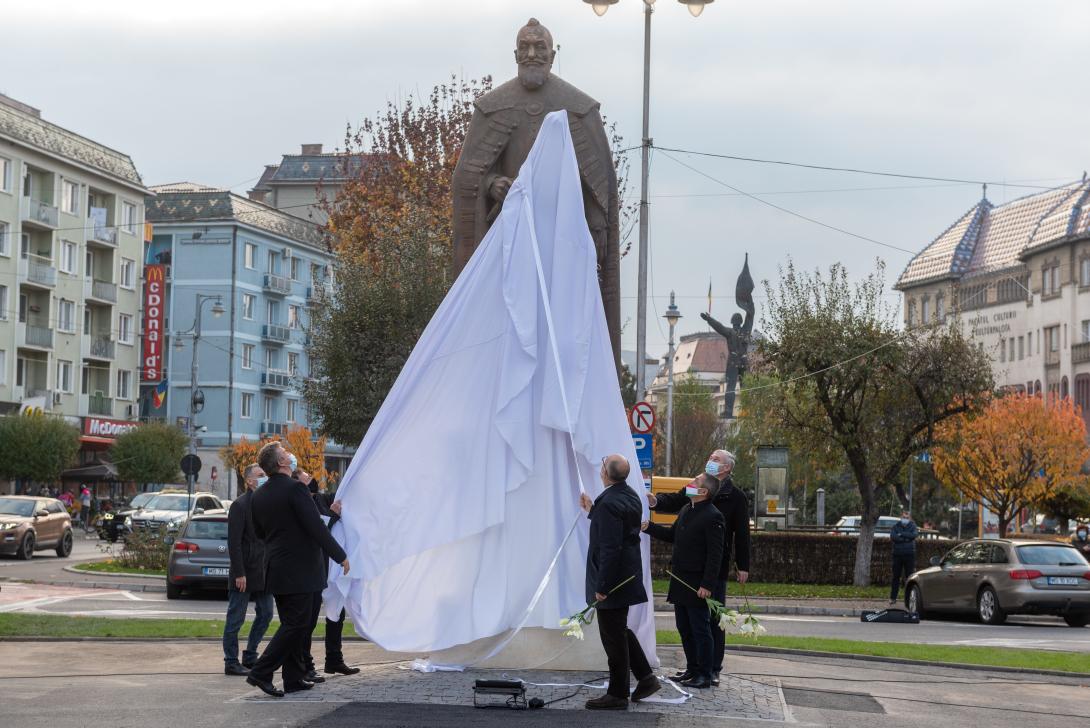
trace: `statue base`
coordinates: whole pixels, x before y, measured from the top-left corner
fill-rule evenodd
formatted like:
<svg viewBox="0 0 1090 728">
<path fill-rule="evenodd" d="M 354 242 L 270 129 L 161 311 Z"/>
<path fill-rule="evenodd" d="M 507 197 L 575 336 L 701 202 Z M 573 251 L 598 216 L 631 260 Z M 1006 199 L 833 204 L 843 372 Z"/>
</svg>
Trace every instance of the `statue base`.
<svg viewBox="0 0 1090 728">
<path fill-rule="evenodd" d="M 596 621 L 584 627 L 584 641 L 564 636 L 564 630 L 535 627 L 523 629 L 495 655 L 487 657 L 507 635 L 486 638 L 429 654 L 427 658 L 433 665 L 468 667 L 487 669 L 528 670 L 534 669 L 603 672 L 608 670 L 606 655 L 602 648 Z M 406 655 L 407 659 L 418 657 Z"/>
</svg>

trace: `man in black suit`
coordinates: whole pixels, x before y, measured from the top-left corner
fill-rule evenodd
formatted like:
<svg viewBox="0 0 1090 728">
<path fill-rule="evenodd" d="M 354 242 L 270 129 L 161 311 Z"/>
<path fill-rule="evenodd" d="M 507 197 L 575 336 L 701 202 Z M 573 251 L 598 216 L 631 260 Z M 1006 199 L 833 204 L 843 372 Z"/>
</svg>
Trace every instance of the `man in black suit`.
<svg viewBox="0 0 1090 728">
<path fill-rule="evenodd" d="M 718 576 L 710 596 L 721 603 L 725 601 L 732 556 L 735 562 L 738 582 L 744 584 L 748 579 L 750 567 L 750 518 L 751 507 L 744 493 L 734 485 L 731 476 L 736 460 L 730 452 L 719 449 L 711 453 L 705 466 L 705 474 L 710 475 L 719 481 L 719 491 L 712 502 L 724 517 L 724 540 L 723 555 Z M 677 513 L 690 502 L 683 487 L 679 492 L 647 496 L 650 507 L 658 513 Z M 725 634 L 716 628 L 713 632 L 713 684 L 718 686 L 725 653 Z"/>
<path fill-rule="evenodd" d="M 675 607 L 675 618 L 686 658 L 686 670 L 676 677 L 683 686 L 700 689 L 711 687 L 714 663 L 713 652 L 713 630 L 718 630 L 718 625 L 712 625 L 707 602 L 719 573 L 723 550 L 724 517 L 712 504 L 720 487 L 718 480 L 705 474 L 685 487 L 690 502 L 681 511 L 674 524 L 669 527 L 652 523 L 647 526 L 648 535 L 674 544 L 670 570 L 674 576 L 670 580 L 668 600 Z"/>
<path fill-rule="evenodd" d="M 257 648 L 267 629 L 273 615 L 273 597 L 265 592 L 264 575 L 264 545 L 254 532 L 251 511 L 251 495 L 265 476 L 257 463 L 248 466 L 244 471 L 245 492 L 232 503 L 228 515 L 228 545 L 230 561 L 228 606 L 223 636 L 225 674 L 244 676 L 257 659 Z M 244 651 L 241 664 L 238 657 L 238 633 L 245 621 L 247 606 L 250 601 L 254 601 L 256 614 L 248 636 L 247 647 Z"/>
<path fill-rule="evenodd" d="M 341 565 L 345 574 L 350 570 L 347 556 L 330 534 L 304 484 L 292 478 L 291 458 L 278 442 L 272 442 L 262 447 L 257 463 L 269 476 L 268 480 L 252 497 L 252 510 L 255 533 L 266 542 L 266 590 L 274 595 L 281 626 L 249 673 L 247 682 L 276 697 L 282 697 L 284 693 L 311 689 L 314 683 L 305 680 L 305 646 L 315 593 L 324 590 L 327 580 L 326 559 L 330 558 Z M 273 672 L 282 667 L 285 691 L 278 690 L 272 682 Z"/>
<path fill-rule="evenodd" d="M 628 461 L 620 454 L 603 458 L 600 474 L 605 490 L 592 502 L 585 493 L 581 495 L 581 504 L 591 521 L 585 587 L 588 604 L 595 601 L 601 641 L 607 656 L 610 676 L 607 694 L 586 702 L 587 709 L 627 709 L 629 698 L 629 671 L 639 680 L 630 698 L 638 701 L 650 696 L 661 688 L 637 639 L 627 625 L 629 607 L 647 602 L 647 595 L 644 587 L 640 543 L 642 508 L 639 498 L 626 482 L 630 469 Z"/>
</svg>

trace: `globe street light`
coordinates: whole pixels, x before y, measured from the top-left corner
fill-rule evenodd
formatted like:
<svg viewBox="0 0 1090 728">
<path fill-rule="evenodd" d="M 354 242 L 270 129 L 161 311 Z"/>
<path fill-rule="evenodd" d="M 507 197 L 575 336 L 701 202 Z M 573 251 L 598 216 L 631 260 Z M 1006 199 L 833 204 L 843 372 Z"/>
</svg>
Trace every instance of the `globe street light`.
<svg viewBox="0 0 1090 728">
<path fill-rule="evenodd" d="M 665 471 L 666 477 L 671 477 L 672 459 L 673 404 L 674 376 L 674 361 L 675 357 L 674 340 L 675 327 L 678 320 L 682 317 L 675 303 L 675 294 L 671 290 L 670 303 L 663 317 L 667 320 L 669 327 L 668 355 L 669 359 L 668 370 L 667 401 L 667 409 L 666 458 Z"/>
<path fill-rule="evenodd" d="M 644 51 L 641 162 L 641 193 L 639 213 L 638 277 L 636 334 L 637 340 L 637 357 L 635 377 L 638 391 L 642 391 L 646 370 L 647 292 L 648 264 L 649 210 L 648 198 L 649 152 L 652 145 L 649 128 L 651 17 L 655 0 L 644 0 Z M 714 0 L 678 0 L 687 6 L 694 17 L 699 16 L 706 5 Z M 600 16 L 604 15 L 610 5 L 616 4 L 619 0 L 584 0 Z"/>
<path fill-rule="evenodd" d="M 181 336 L 191 337 L 193 347 L 191 369 L 191 394 L 189 404 L 189 420 L 188 424 L 189 446 L 188 450 L 189 454 L 195 454 L 196 448 L 195 441 L 196 437 L 195 414 L 203 410 L 204 402 L 203 392 L 198 389 L 198 345 L 201 335 L 201 323 L 204 304 L 212 300 L 213 304 L 211 311 L 215 319 L 220 317 L 226 312 L 221 294 L 204 294 L 196 293 L 194 324 L 189 330 L 175 334 L 175 340 L 174 344 L 176 351 L 181 349 Z M 187 488 L 190 499 L 193 494 L 195 483 L 195 475 L 187 475 Z"/>
</svg>

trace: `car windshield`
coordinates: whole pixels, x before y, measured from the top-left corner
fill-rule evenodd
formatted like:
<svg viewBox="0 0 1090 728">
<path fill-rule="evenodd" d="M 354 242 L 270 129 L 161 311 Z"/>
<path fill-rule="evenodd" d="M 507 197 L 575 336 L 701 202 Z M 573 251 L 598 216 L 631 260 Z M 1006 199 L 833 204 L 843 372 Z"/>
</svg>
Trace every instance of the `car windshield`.
<svg viewBox="0 0 1090 728">
<path fill-rule="evenodd" d="M 154 498 L 158 495 L 154 493 L 140 493 L 133 497 L 130 503 L 130 508 L 142 508 Z"/>
<path fill-rule="evenodd" d="M 1027 545 L 1017 547 L 1019 559 L 1023 564 L 1030 565 L 1075 566 L 1087 566 L 1089 562 L 1074 548 L 1061 545 Z"/>
<path fill-rule="evenodd" d="M 151 499 L 145 507 L 150 510 L 185 511 L 189 510 L 188 503 L 192 502 L 190 496 L 182 494 L 172 494 L 168 495 L 160 494 Z"/>
<path fill-rule="evenodd" d="M 185 530 L 185 537 L 193 539 L 207 539 L 226 540 L 228 524 L 226 520 L 191 520 Z"/>
<path fill-rule="evenodd" d="M 34 514 L 34 501 L 11 498 L 0 498 L 0 514 L 14 515 L 16 516 L 29 517 Z"/>
</svg>

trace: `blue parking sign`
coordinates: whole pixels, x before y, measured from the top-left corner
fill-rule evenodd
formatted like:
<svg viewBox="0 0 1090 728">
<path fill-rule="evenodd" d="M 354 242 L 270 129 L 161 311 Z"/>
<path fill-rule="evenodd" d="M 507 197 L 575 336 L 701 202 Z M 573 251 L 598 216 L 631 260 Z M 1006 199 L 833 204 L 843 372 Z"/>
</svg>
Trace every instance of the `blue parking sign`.
<svg viewBox="0 0 1090 728">
<path fill-rule="evenodd" d="M 638 459 L 639 466 L 641 470 L 652 470 L 654 466 L 652 439 L 652 434 L 632 434 L 633 439 Z"/>
</svg>

